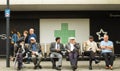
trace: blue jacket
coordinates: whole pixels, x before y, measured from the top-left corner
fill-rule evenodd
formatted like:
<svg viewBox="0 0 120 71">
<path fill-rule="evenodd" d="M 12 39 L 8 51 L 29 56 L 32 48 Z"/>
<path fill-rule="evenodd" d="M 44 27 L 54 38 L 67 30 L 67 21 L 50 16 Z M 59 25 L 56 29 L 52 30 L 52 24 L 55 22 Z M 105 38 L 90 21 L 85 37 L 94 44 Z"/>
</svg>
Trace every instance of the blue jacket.
<svg viewBox="0 0 120 71">
<path fill-rule="evenodd" d="M 16 43 L 18 39 L 18 38 L 17 34 L 13 34 L 12 37 L 12 42 Z"/>
<path fill-rule="evenodd" d="M 30 38 L 33 37 L 36 39 L 37 38 L 36 34 L 32 34 L 28 36 L 28 43 L 30 43 Z"/>
</svg>

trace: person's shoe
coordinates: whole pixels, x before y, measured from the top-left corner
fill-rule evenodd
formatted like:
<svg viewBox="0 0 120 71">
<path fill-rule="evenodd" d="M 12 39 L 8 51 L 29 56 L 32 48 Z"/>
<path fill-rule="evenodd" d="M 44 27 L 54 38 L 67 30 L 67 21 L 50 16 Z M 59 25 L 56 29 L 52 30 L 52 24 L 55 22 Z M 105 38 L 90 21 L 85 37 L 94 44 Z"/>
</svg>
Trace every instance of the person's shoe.
<svg viewBox="0 0 120 71">
<path fill-rule="evenodd" d="M 113 68 L 110 64 L 109 67 L 109 69 L 113 70 Z"/>
<path fill-rule="evenodd" d="M 104 68 L 109 69 L 109 67 L 107 66 Z"/>
<path fill-rule="evenodd" d="M 54 65 L 53 64 L 52 69 L 56 69 L 56 66 Z"/>
<path fill-rule="evenodd" d="M 75 71 L 75 68 L 71 69 L 74 71 Z"/>
<path fill-rule="evenodd" d="M 92 66 L 89 66 L 89 70 L 92 70 Z"/>
<path fill-rule="evenodd" d="M 25 62 L 25 64 L 30 64 L 30 62 Z"/>
<path fill-rule="evenodd" d="M 42 66 L 41 65 L 37 66 L 41 69 L 42 69 Z"/>
<path fill-rule="evenodd" d="M 20 71 L 21 69 L 22 68 L 17 68 L 17 71 Z"/>
<path fill-rule="evenodd" d="M 53 65 L 52 69 L 56 69 L 55 65 L 54 67 Z"/>
<path fill-rule="evenodd" d="M 19 71 L 23 68 L 21 66 L 19 67 L 17 67 L 17 71 Z"/>
<path fill-rule="evenodd" d="M 75 71 L 77 69 L 74 67 L 72 67 L 72 70 Z"/>
<path fill-rule="evenodd" d="M 95 64 L 98 64 L 100 61 L 96 59 L 95 62 Z"/>
<path fill-rule="evenodd" d="M 61 67 L 56 67 L 56 70 L 61 70 Z"/>
<path fill-rule="evenodd" d="M 77 69 L 77 66 L 75 66 L 75 69 Z"/>
<path fill-rule="evenodd" d="M 37 69 L 37 66 L 34 66 L 34 69 Z"/>
<path fill-rule="evenodd" d="M 75 71 L 76 69 L 76 67 L 74 66 L 72 66 L 72 70 Z"/>
</svg>

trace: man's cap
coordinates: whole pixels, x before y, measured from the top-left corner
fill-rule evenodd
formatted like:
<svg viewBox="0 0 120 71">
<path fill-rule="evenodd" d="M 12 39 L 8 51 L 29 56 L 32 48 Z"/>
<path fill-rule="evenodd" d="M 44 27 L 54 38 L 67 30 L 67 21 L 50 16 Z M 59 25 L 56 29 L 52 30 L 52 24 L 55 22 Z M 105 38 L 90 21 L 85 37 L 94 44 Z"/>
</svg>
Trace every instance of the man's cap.
<svg viewBox="0 0 120 71">
<path fill-rule="evenodd" d="M 30 40 L 35 40 L 35 38 L 33 37 L 31 37 Z"/>
<path fill-rule="evenodd" d="M 69 37 L 69 40 L 75 40 L 75 37 Z"/>
</svg>

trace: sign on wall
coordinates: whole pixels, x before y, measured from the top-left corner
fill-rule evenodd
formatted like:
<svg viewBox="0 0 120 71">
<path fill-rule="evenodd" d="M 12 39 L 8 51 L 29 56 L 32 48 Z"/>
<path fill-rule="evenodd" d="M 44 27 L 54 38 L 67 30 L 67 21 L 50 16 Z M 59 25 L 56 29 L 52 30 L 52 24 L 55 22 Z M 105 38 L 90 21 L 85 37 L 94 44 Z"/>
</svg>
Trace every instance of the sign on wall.
<svg viewBox="0 0 120 71">
<path fill-rule="evenodd" d="M 65 44 L 69 41 L 69 37 L 75 37 L 77 42 L 82 43 L 82 42 L 87 40 L 89 35 L 89 30 L 90 32 L 89 27 L 89 19 L 40 19 L 40 42 L 43 43 L 50 43 L 55 41 L 55 37 L 61 37 L 61 42 Z"/>
</svg>

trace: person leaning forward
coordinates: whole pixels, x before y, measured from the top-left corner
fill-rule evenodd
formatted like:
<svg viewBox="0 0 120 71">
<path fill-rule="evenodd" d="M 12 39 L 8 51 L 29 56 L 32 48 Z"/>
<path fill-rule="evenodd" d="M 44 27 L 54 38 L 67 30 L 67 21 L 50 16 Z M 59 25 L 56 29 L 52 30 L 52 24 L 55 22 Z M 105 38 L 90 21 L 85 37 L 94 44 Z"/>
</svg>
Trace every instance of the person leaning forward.
<svg viewBox="0 0 120 71">
<path fill-rule="evenodd" d="M 42 57 L 42 52 L 40 44 L 35 41 L 37 40 L 33 37 L 31 37 L 30 40 L 31 43 L 30 44 L 28 47 L 30 52 L 31 52 L 32 60 L 34 64 L 34 69 L 37 69 L 37 67 L 42 68 L 40 64 Z"/>
</svg>

